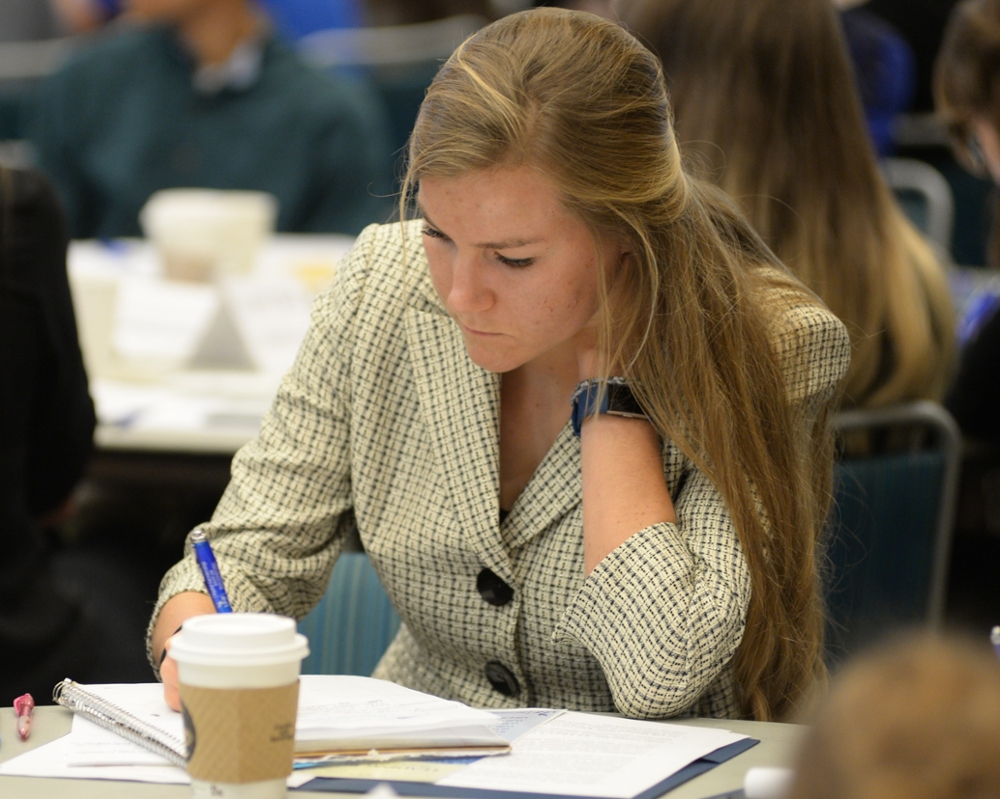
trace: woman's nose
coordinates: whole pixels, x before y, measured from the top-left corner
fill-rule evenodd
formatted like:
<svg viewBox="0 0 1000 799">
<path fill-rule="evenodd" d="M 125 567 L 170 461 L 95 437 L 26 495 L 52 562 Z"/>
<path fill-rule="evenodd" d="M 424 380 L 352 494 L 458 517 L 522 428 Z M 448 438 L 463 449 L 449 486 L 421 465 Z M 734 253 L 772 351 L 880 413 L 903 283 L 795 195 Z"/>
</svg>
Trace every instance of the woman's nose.
<svg viewBox="0 0 1000 799">
<path fill-rule="evenodd" d="M 494 303 L 494 296 L 485 279 L 485 270 L 480 252 L 466 254 L 460 254 L 455 257 L 449 301 L 454 312 L 473 312 L 487 310 Z"/>
</svg>

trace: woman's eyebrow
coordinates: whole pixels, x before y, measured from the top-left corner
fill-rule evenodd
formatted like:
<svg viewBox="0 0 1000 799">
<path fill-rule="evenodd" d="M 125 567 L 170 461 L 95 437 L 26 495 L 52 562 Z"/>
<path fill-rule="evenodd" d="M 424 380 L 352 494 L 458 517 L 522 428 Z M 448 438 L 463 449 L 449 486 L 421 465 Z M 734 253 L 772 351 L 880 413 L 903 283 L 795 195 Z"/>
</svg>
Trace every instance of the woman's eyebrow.
<svg viewBox="0 0 1000 799">
<path fill-rule="evenodd" d="M 529 240 L 519 239 L 513 239 L 509 240 L 496 242 L 485 242 L 472 245 L 477 248 L 498 250 L 507 249 L 512 249 L 529 245 L 541 242 L 544 239 L 533 239 Z M 417 209 L 422 219 L 431 227 L 440 231 L 440 227 L 431 220 L 424 209 L 421 204 L 417 200 Z"/>
</svg>

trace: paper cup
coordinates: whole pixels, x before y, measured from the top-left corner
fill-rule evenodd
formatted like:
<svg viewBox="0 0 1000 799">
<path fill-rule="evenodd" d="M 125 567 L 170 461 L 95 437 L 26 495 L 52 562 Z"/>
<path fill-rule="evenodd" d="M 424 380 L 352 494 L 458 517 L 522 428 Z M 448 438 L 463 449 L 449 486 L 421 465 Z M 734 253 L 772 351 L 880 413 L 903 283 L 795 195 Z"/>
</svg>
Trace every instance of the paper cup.
<svg viewBox="0 0 1000 799">
<path fill-rule="evenodd" d="M 229 275 L 249 272 L 253 267 L 258 250 L 274 229 L 277 213 L 277 202 L 273 195 L 263 192 L 196 189 L 168 189 L 154 193 L 140 212 L 140 222 L 146 237 L 151 240 L 163 259 L 165 273 L 168 278 L 193 281 L 208 281 Z"/>
<path fill-rule="evenodd" d="M 297 634 L 294 619 L 266 614 L 223 613 L 189 618 L 171 645 L 171 655 L 178 664 L 181 699 L 188 753 L 188 769 L 194 796 L 228 799 L 275 799 L 286 796 L 286 779 L 292 769 L 300 664 L 309 651 L 305 637 Z"/>
</svg>

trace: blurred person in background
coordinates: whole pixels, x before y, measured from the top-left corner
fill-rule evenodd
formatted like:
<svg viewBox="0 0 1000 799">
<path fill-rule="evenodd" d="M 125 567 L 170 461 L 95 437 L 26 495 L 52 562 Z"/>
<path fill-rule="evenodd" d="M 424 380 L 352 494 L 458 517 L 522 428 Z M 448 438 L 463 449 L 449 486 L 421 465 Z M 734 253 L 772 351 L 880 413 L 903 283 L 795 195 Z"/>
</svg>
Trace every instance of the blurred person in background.
<svg viewBox="0 0 1000 799">
<path fill-rule="evenodd" d="M 69 33 L 76 34 L 92 32 L 118 17 L 122 11 L 122 0 L 47 0 L 52 6 L 62 27 Z"/>
<path fill-rule="evenodd" d="M 130 572 L 96 551 L 59 546 L 52 531 L 73 513 L 72 491 L 82 475 L 91 451 L 95 417 L 80 351 L 66 271 L 67 230 L 55 194 L 43 175 L 0 168 L 0 552 L 0 695 L 7 699 L 30 691 L 39 702 L 47 702 L 54 684 L 67 675 L 85 682 L 117 682 L 149 679 L 140 643 L 145 607 L 132 588 Z"/>
<path fill-rule="evenodd" d="M 36 40 L 54 37 L 57 31 L 56 20 L 50 5 L 50 0 L 1 0 L 0 5 L 0 42 Z"/>
<path fill-rule="evenodd" d="M 988 647 L 961 639 L 924 635 L 894 642 L 849 664 L 836 680 L 798 756 L 796 773 L 786 799 L 983 799 L 1000 796 L 1000 663 Z"/>
<path fill-rule="evenodd" d="M 947 29 L 935 70 L 935 93 L 938 111 L 950 131 L 959 161 L 972 172 L 1000 184 L 1000 0 L 967 0 L 956 7 Z M 982 308 L 977 327 L 971 331 L 962 355 L 959 372 L 946 402 L 965 434 L 1000 445 L 1000 317 L 1000 304 L 995 302 Z M 989 256 L 991 267 L 1000 267 L 1000 208 L 994 200 L 994 221 Z"/>
<path fill-rule="evenodd" d="M 682 152 L 733 197 L 777 256 L 846 323 L 854 344 L 851 366 L 844 384 L 845 406 L 880 407 L 907 400 L 941 398 L 950 379 L 954 333 L 954 311 L 942 265 L 928 244 L 899 210 L 877 167 L 852 79 L 851 67 L 831 0 L 740 0 L 626 0 L 621 9 L 627 27 L 659 53 L 664 64 Z"/>
<path fill-rule="evenodd" d="M 365 14 L 367 24 L 377 26 L 422 23 L 462 14 L 470 14 L 489 19 L 496 17 L 493 5 L 489 0 L 364 0 Z"/>
<path fill-rule="evenodd" d="M 933 111 L 932 76 L 935 60 L 942 43 L 942 38 L 950 13 L 959 0 L 867 0 L 866 9 L 892 25 L 906 40 L 914 53 L 916 70 L 916 90 L 913 106 L 915 112 L 925 113 Z"/>
<path fill-rule="evenodd" d="M 854 69 L 856 83 L 870 134 L 878 155 L 884 158 L 895 151 L 894 128 L 898 116 L 909 108 L 912 103 L 916 87 L 916 61 L 911 47 L 893 26 L 865 7 L 869 0 L 834 0 L 834 5 L 840 9 L 840 20 Z"/>
<path fill-rule="evenodd" d="M 126 0 L 127 15 L 137 24 L 105 37 L 73 56 L 41 89 L 33 132 L 41 167 L 51 176 L 66 206 L 73 238 L 139 235 L 138 211 L 155 190 L 176 187 L 261 190 L 272 193 L 279 201 L 279 231 L 357 233 L 364 224 L 387 215 L 392 162 L 386 142 L 382 107 L 362 84 L 324 74 L 305 65 L 274 36 L 252 0 Z"/>
</svg>

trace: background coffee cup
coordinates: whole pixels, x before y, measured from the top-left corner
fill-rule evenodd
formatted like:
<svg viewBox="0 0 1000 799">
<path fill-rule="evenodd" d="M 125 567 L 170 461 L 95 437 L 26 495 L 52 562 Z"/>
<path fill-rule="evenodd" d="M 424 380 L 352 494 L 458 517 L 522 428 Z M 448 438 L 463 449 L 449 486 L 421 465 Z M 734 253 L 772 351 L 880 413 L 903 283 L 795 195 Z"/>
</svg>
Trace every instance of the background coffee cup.
<svg viewBox="0 0 1000 799">
<path fill-rule="evenodd" d="M 188 768 L 194 796 L 227 799 L 276 799 L 285 795 L 286 778 L 292 769 L 300 664 L 309 651 L 305 637 L 297 634 L 294 619 L 267 614 L 225 613 L 188 618 L 171 645 L 171 656 L 177 661 L 188 751 Z"/>
<path fill-rule="evenodd" d="M 145 236 L 150 239 L 162 256 L 167 277 L 182 280 L 207 281 L 229 274 L 245 273 L 252 269 L 258 249 L 274 231 L 278 208 L 276 197 L 265 192 L 198 189 L 168 189 L 153 193 L 140 212 L 140 222 Z"/>
</svg>

